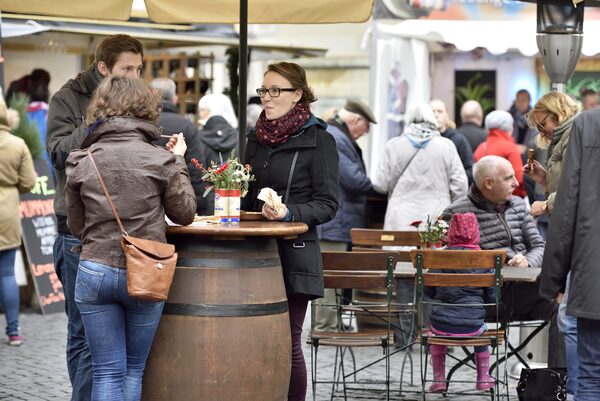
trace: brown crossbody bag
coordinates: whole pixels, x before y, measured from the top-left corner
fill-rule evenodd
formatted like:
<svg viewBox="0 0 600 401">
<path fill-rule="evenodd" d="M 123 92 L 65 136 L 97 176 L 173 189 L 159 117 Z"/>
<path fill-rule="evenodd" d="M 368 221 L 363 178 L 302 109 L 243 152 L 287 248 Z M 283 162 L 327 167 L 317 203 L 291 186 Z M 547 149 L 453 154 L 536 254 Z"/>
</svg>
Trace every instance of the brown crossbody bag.
<svg viewBox="0 0 600 401">
<path fill-rule="evenodd" d="M 129 296 L 136 298 L 153 301 L 166 301 L 172 281 L 177 261 L 177 255 L 174 245 L 146 239 L 129 236 L 125 230 L 90 150 L 88 148 L 88 154 L 96 172 L 105 196 L 111 208 L 122 235 L 121 243 L 126 259 L 127 281 L 127 288 Z"/>
</svg>

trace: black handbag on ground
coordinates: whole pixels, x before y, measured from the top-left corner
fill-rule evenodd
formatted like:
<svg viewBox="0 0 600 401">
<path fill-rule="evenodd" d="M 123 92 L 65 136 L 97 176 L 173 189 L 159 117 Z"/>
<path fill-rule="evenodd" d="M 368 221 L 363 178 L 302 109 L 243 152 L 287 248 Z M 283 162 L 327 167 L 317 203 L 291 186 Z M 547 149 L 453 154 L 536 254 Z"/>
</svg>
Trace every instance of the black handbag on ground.
<svg viewBox="0 0 600 401">
<path fill-rule="evenodd" d="M 550 368 L 530 369 L 522 368 L 520 377 L 517 388 L 518 397 L 520 401 L 561 401 L 566 400 L 567 395 L 566 391 L 567 375 L 566 369 L 560 368 Z"/>
</svg>

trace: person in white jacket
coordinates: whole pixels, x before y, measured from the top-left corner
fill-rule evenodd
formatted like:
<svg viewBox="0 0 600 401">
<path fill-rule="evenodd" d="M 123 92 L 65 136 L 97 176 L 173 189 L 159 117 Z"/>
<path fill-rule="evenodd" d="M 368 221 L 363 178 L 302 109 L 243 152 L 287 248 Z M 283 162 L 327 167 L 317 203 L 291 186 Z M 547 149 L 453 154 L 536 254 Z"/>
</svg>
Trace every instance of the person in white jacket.
<svg viewBox="0 0 600 401">
<path fill-rule="evenodd" d="M 386 144 L 385 151 L 373 178 L 374 190 L 388 195 L 388 204 L 385 216 L 384 229 L 405 231 L 416 230 L 409 224 L 416 220 L 427 221 L 427 217 L 437 218 L 447 206 L 457 199 L 467 194 L 468 187 L 466 174 L 455 146 L 450 140 L 442 137 L 436 127 L 436 119 L 431 108 L 427 103 L 421 102 L 410 106 L 405 118 L 405 129 L 402 135 L 392 139 Z"/>
</svg>

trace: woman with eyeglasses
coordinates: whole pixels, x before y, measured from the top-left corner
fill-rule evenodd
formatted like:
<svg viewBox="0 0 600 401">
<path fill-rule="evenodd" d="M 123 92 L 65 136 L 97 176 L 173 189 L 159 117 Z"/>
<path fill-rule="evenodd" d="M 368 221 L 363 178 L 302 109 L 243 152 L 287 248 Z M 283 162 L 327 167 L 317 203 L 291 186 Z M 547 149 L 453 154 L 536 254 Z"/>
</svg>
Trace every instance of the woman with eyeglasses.
<svg viewBox="0 0 600 401">
<path fill-rule="evenodd" d="M 316 98 L 308 85 L 304 69 L 297 64 L 284 62 L 268 65 L 261 87 L 257 89 L 264 109 L 256 124 L 256 128 L 249 132 L 244 161 L 251 165 L 256 181 L 250 183 L 249 193 L 244 199 L 244 210 L 260 211 L 269 220 L 305 222 L 309 227 L 308 231 L 292 240 L 277 240 L 288 301 L 292 343 L 292 362 L 288 401 L 304 401 L 306 396 L 307 376 L 301 341 L 302 328 L 309 300 L 322 297 L 324 290 L 321 259 L 316 227 L 330 220 L 335 216 L 338 206 L 338 155 L 334 139 L 326 130 L 326 123 L 311 114 L 310 105 Z M 271 187 L 281 197 L 284 204 L 282 210 L 275 210 L 257 199 L 258 192 L 265 187 Z"/>
<path fill-rule="evenodd" d="M 523 172 L 544 188 L 546 200 L 533 202 L 531 214 L 535 216 L 548 215 L 552 217 L 554 202 L 563 167 L 563 164 L 573 120 L 578 112 L 578 105 L 569 95 L 553 91 L 546 94 L 540 98 L 528 116 L 528 123 L 537 129 L 536 144 L 539 148 L 548 150 L 545 169 L 538 161 L 534 161 L 530 167 L 526 164 L 523 168 Z M 577 325 L 575 316 L 566 315 L 566 307 L 570 283 L 570 277 L 568 277 L 564 295 L 556 300 L 560 304 L 557 319 L 558 330 L 563 333 L 565 341 L 568 376 L 567 387 L 568 400 L 576 393 L 577 385 L 579 360 L 577 354 Z"/>
</svg>

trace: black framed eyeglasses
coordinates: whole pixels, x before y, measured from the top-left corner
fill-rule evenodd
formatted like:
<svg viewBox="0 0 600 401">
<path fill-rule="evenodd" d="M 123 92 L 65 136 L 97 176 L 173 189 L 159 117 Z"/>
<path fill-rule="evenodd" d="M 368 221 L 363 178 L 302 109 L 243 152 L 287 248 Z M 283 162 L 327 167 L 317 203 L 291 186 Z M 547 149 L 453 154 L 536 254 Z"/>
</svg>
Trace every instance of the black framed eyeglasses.
<svg viewBox="0 0 600 401">
<path fill-rule="evenodd" d="M 551 113 L 548 112 L 544 118 L 543 117 L 542 121 L 537 124 L 537 128 L 538 132 L 545 132 L 545 124 Z"/>
<path fill-rule="evenodd" d="M 265 88 L 260 88 L 256 89 L 256 93 L 260 98 L 264 98 L 266 96 L 267 92 L 271 98 L 275 98 L 280 96 L 281 91 L 288 92 L 293 92 L 297 89 L 291 88 L 286 88 L 272 87 L 267 89 Z"/>
</svg>

